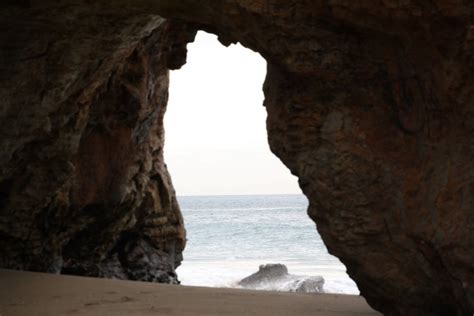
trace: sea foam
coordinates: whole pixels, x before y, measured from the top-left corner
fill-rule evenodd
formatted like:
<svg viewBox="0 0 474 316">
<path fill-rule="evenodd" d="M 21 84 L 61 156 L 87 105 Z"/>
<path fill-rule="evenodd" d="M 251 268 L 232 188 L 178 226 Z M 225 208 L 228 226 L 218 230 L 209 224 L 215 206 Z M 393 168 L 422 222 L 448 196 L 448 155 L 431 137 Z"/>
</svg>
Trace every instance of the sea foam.
<svg viewBox="0 0 474 316">
<path fill-rule="evenodd" d="M 325 280 L 324 291 L 330 293 L 358 294 L 359 292 L 354 282 L 347 276 L 345 268 L 338 259 L 328 254 L 327 250 L 316 229 L 315 225 L 306 214 L 307 200 L 303 195 L 257 195 L 253 196 L 206 196 L 178 197 L 184 217 L 187 234 L 187 245 L 183 255 L 184 259 L 182 266 L 176 270 L 183 285 L 218 287 L 239 287 L 238 282 L 247 276 L 257 271 L 261 264 L 280 263 L 286 265 L 292 274 L 307 276 L 322 276 Z M 290 283 L 284 284 L 263 285 L 257 289 L 291 291 Z"/>
</svg>

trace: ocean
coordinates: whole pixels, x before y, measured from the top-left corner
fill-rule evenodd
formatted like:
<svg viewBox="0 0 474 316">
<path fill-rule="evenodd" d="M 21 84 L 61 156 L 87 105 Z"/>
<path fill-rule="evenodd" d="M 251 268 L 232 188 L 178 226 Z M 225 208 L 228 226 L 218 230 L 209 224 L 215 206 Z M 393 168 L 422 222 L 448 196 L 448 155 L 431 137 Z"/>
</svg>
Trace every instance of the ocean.
<svg viewBox="0 0 474 316">
<path fill-rule="evenodd" d="M 286 265 L 290 274 L 309 276 L 321 276 L 325 279 L 324 290 L 329 293 L 359 294 L 357 286 L 348 276 L 344 265 L 335 257 L 329 254 L 316 229 L 314 223 L 307 214 L 308 201 L 304 195 L 238 195 L 234 196 L 182 196 L 178 198 L 184 218 L 187 235 L 187 245 L 183 255 L 184 259 L 182 265 L 176 270 L 183 285 L 215 287 L 238 287 L 237 282 L 243 278 L 257 271 L 260 264 L 279 263 Z"/>
</svg>

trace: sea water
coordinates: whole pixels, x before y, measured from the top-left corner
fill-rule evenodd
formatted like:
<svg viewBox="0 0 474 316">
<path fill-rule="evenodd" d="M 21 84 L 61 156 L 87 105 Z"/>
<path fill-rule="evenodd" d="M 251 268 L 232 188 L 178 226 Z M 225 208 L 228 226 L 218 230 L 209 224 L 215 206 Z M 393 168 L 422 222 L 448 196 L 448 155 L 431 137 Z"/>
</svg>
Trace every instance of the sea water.
<svg viewBox="0 0 474 316">
<path fill-rule="evenodd" d="M 238 287 L 237 282 L 258 270 L 260 264 L 281 263 L 286 265 L 290 274 L 313 276 L 321 276 L 325 279 L 324 292 L 333 293 L 358 294 L 357 286 L 348 276 L 344 265 L 335 257 L 329 254 L 317 231 L 314 223 L 307 215 L 308 200 L 302 195 L 248 195 L 244 196 L 183 196 L 178 198 L 184 218 L 187 235 L 187 242 L 182 265 L 176 270 L 183 285 L 218 287 Z"/>
</svg>

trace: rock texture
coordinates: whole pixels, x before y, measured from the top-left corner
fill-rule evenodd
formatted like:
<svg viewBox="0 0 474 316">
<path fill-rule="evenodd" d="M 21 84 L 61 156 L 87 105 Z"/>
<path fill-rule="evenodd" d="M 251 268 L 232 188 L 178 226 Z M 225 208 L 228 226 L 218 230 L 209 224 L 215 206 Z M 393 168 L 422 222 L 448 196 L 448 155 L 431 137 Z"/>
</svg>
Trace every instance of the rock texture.
<svg viewBox="0 0 474 316">
<path fill-rule="evenodd" d="M 72 3 L 32 5 L 26 2 L 3 5 L 0 14 L 1 27 L 0 96 L 2 103 L 0 109 L 0 267 L 127 279 L 177 283 L 175 268 L 180 264 L 185 243 L 185 230 L 170 178 L 163 159 L 163 121 L 168 95 L 168 69 L 179 67 L 184 61 L 186 44 L 195 34 L 179 24 L 168 22 L 156 15 L 134 14 L 133 8 L 114 10 L 92 5 L 76 5 Z"/>
<path fill-rule="evenodd" d="M 474 148 L 472 139 L 474 122 L 474 2 L 458 0 L 351 1 L 347 0 L 286 1 L 270 0 L 188 1 L 161 1 L 158 9 L 166 16 L 185 19 L 219 35 L 223 44 L 237 41 L 262 54 L 268 62 L 268 71 L 264 89 L 268 114 L 267 125 L 271 149 L 299 179 L 300 186 L 310 202 L 309 213 L 331 253 L 339 257 L 371 306 L 387 315 L 471 315 L 474 311 L 474 184 Z"/>
<path fill-rule="evenodd" d="M 159 149 L 163 140 L 151 132 L 162 127 L 149 125 L 145 119 L 165 100 L 165 85 L 158 85 L 164 99 L 151 102 L 145 95 L 160 95 L 145 72 L 134 72 L 154 58 L 141 55 L 152 42 L 145 41 L 164 21 L 154 14 L 187 21 L 191 26 L 218 34 L 223 45 L 238 41 L 263 55 L 268 62 L 268 73 L 264 87 L 270 147 L 299 179 L 301 188 L 310 201 L 309 212 L 331 253 L 339 257 L 371 306 L 389 315 L 471 315 L 474 311 L 474 199 L 473 132 L 474 122 L 474 2 L 465 0 L 379 0 L 375 1 L 331 0 L 187 0 L 87 1 L 74 0 L 45 2 L 20 1 L 3 4 L 0 14 L 2 47 L 0 96 L 2 101 L 0 205 L 1 266 L 57 270 L 63 266 L 74 271 L 90 261 L 88 253 L 100 258 L 99 272 L 137 260 L 134 250 L 159 249 L 157 256 L 147 256 L 146 262 L 160 261 L 159 256 L 179 252 L 185 242 L 181 222 Z M 175 64 L 179 64 L 188 32 L 183 33 L 176 44 L 169 44 Z M 166 242 L 143 229 L 149 217 L 155 232 L 169 232 Z M 166 226 L 154 212 L 166 214 Z"/>
</svg>

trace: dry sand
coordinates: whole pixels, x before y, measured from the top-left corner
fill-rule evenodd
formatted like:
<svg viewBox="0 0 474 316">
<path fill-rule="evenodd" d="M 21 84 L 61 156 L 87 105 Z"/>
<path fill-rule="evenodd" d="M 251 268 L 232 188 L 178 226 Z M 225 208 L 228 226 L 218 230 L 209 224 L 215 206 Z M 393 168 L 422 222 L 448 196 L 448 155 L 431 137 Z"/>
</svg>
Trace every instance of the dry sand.
<svg viewBox="0 0 474 316">
<path fill-rule="evenodd" d="M 168 285 L 152 283 L 112 280 L 65 276 L 6 270 L 0 270 L 0 316 L 33 315 L 260 315 L 295 315 L 331 316 L 342 315 L 380 315 L 369 307 L 362 297 L 350 295 L 316 294 L 306 294 L 211 288 Z"/>
</svg>

